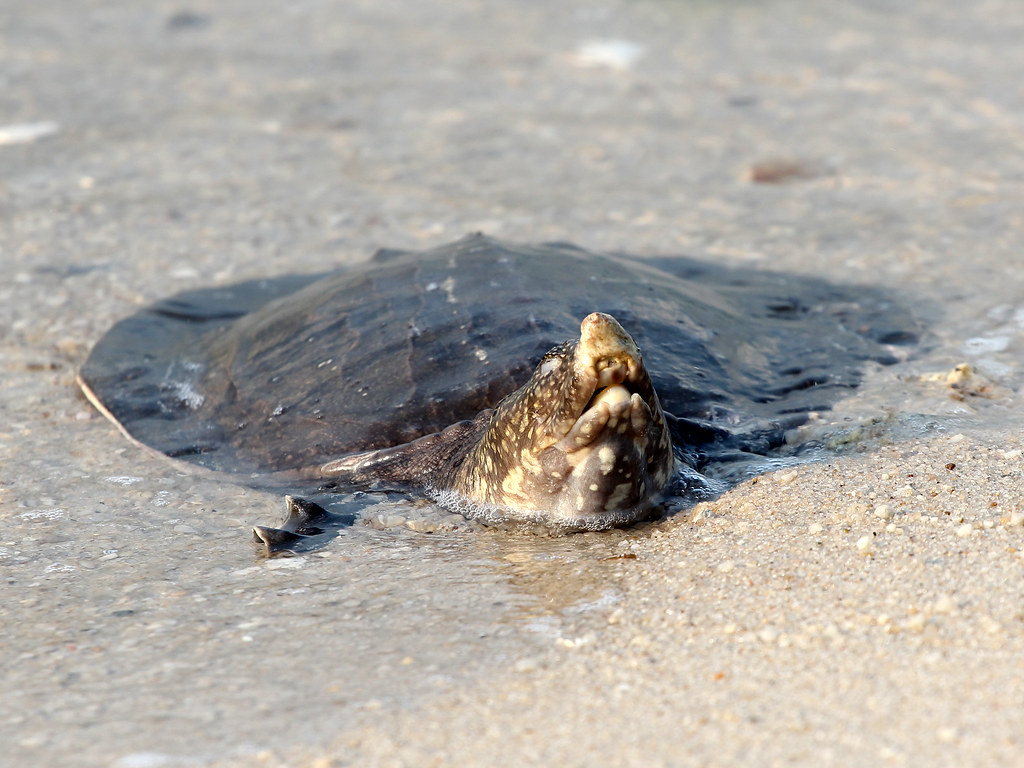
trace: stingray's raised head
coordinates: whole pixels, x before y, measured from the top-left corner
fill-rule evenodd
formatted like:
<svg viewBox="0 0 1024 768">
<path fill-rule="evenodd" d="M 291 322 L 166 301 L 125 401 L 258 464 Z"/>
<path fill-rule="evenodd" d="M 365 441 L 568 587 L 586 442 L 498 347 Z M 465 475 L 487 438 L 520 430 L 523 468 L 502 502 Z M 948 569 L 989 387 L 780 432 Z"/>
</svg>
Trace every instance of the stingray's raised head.
<svg viewBox="0 0 1024 768">
<path fill-rule="evenodd" d="M 471 517 L 496 520 L 538 521 L 563 530 L 600 529 L 644 518 L 672 477 L 674 463 L 670 438 L 659 401 L 636 344 L 619 323 L 609 315 L 594 312 L 583 320 L 579 339 L 557 346 L 544 356 L 530 380 L 491 411 L 407 445 L 346 457 L 323 466 L 324 474 L 346 476 L 355 483 L 397 484 L 425 488 L 439 503 Z"/>
</svg>

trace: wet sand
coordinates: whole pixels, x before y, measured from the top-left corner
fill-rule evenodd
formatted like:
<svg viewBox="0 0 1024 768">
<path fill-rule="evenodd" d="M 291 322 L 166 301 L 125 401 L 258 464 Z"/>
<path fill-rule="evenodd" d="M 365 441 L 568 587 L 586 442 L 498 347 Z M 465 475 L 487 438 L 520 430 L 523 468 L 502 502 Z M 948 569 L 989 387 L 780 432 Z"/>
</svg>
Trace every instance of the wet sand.
<svg viewBox="0 0 1024 768">
<path fill-rule="evenodd" d="M 283 9 L 228 2 L 207 8 L 52 2 L 44 8 L 17 2 L 1 19 L 0 282 L 0 670 L 0 764 L 53 766 L 602 764 L 607 765 L 1011 765 L 1024 761 L 1024 511 L 1020 356 L 1024 350 L 1022 10 L 1002 3 L 824 7 L 814 3 L 480 6 L 469 3 L 307 3 Z M 73 379 L 89 348 L 113 322 L 175 291 L 263 276 L 319 271 L 366 258 L 377 247 L 428 247 L 476 230 L 519 241 L 560 240 L 643 255 L 673 254 L 894 289 L 930 330 L 918 354 L 898 366 L 868 371 L 864 386 L 804 430 L 826 446 L 818 462 L 780 468 L 661 524 L 555 539 L 470 531 L 425 535 L 401 527 L 354 526 L 321 552 L 291 559 L 258 559 L 247 528 L 279 517 L 282 501 L 153 455 L 128 442 L 79 395 Z M 376 512 L 386 518 L 415 512 L 394 504 Z M 949 374 L 966 362 L 975 376 Z"/>
</svg>

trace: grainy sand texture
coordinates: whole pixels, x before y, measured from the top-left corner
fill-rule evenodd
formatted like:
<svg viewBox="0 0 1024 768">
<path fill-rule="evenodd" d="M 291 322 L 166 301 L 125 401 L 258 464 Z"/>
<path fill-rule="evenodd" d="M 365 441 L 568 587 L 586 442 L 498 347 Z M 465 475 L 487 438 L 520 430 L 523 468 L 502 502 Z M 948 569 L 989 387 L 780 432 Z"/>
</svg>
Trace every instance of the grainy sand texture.
<svg viewBox="0 0 1024 768">
<path fill-rule="evenodd" d="M 1021 439 L 1024 323 L 1024 7 L 1012 2 L 579 2 L 420 1 L 140 3 L 117 0 L 7 0 L 0 14 L 0 765 L 135 768 L 202 766 L 963 766 L 1024 765 L 1024 443 Z M 551 539 L 482 531 L 423 534 L 403 524 L 417 508 L 390 503 L 315 554 L 267 560 L 248 542 L 250 525 L 279 519 L 282 500 L 151 454 L 126 440 L 77 391 L 74 372 L 107 328 L 147 304 L 181 290 L 358 263 L 379 247 L 427 248 L 478 230 L 519 242 L 570 241 L 592 249 L 687 257 L 885 289 L 920 320 L 924 340 L 899 364 L 866 368 L 863 385 L 793 435 L 820 445 L 811 462 L 786 463 L 669 519 L 629 529 Z"/>
</svg>

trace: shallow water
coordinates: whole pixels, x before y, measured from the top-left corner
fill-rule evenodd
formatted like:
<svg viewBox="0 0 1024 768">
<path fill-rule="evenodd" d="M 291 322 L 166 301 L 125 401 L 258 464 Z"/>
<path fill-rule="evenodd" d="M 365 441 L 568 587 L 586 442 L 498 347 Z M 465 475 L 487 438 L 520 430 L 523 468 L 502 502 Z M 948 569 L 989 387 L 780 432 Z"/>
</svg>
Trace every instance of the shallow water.
<svg viewBox="0 0 1024 768">
<path fill-rule="evenodd" d="M 57 131 L 1 146 L 0 412 L 1 740 L 15 765 L 190 765 L 295 744 L 317 749 L 355 723 L 387 724 L 453 690 L 485 688 L 507 671 L 559 663 L 555 650 L 577 644 L 581 616 L 630 612 L 644 600 L 616 574 L 647 568 L 631 547 L 660 531 L 700 550 L 688 520 L 557 540 L 467 529 L 421 535 L 403 526 L 354 526 L 314 555 L 265 561 L 249 541 L 249 526 L 280 518 L 281 499 L 169 461 L 125 441 L 78 393 L 73 376 L 92 345 L 117 321 L 177 291 L 355 263 L 380 246 L 426 248 L 478 229 L 521 242 L 561 240 L 642 255 L 670 254 L 892 290 L 928 327 L 920 355 L 893 367 L 867 367 L 860 388 L 814 419 L 799 439 L 820 441 L 827 457 L 867 454 L 938 432 L 984 436 L 1020 426 L 1024 321 L 1019 122 L 1019 12 L 912 3 L 900 12 L 795 3 L 739 9 L 721 4 L 572 4 L 481 13 L 472 4 L 407 4 L 399 14 L 373 3 L 266 9 L 230 2 L 191 17 L 133 5 L 58 3 L 14 9 L 2 18 L 5 121 L 54 124 Z M 707 610 L 756 623 L 766 600 L 742 584 L 720 592 Z M 579 53 L 584 42 L 611 37 L 634 40 L 644 52 L 630 64 L 606 46 L 596 67 Z M 779 158 L 796 160 L 802 172 L 779 183 L 752 182 L 751 165 Z M 944 379 L 965 361 L 982 376 L 955 389 Z M 866 676 L 862 656 L 835 651 L 828 660 Z M 748 646 L 716 660 L 724 670 L 757 654 Z M 729 696 L 744 701 L 752 689 L 726 675 Z M 421 512 L 392 506 L 379 511 L 384 521 Z M 850 687 L 862 712 L 876 691 Z M 583 693 L 540 689 L 546 701 Z M 803 558 L 802 542 L 773 559 Z M 643 657 L 627 642 L 621 663 Z M 983 641 L 958 643 L 978 657 Z M 823 725 L 825 742 L 846 744 Z M 922 702 L 899 701 L 905 714 Z"/>
<path fill-rule="evenodd" d="M 629 545 L 661 525 L 551 539 L 458 526 L 424 535 L 408 528 L 436 513 L 398 500 L 364 511 L 364 520 L 312 555 L 267 561 L 250 541 L 249 526 L 280 519 L 281 497 L 228 483 L 215 472 L 188 468 L 128 443 L 74 391 L 74 364 L 51 352 L 26 353 L 8 345 L 4 400 L 11 419 L 3 437 L 5 530 L 0 549 L 6 580 L 5 612 L 23 628 L 6 638 L 6 686 L 20 694 L 6 698 L 4 721 L 27 755 L 75 753 L 80 765 L 107 765 L 111 756 L 154 751 L 168 759 L 196 760 L 250 754 L 280 742 L 268 725 L 287 712 L 289 722 L 311 735 L 303 743 L 318 744 L 350 716 L 392 710 L 485 677 L 497 667 L 530 669 L 554 642 L 576 643 L 573 626 L 586 613 L 622 608 L 615 573 L 631 565 Z M 901 365 L 869 367 L 864 387 L 804 428 L 800 440 L 837 441 L 805 461 L 938 431 L 978 430 L 1021 420 L 1013 389 L 1020 373 L 1012 361 L 1023 335 L 1009 308 L 958 321 L 971 333 L 957 345 L 936 337 L 921 356 Z M 997 385 L 991 394 L 954 399 L 946 382 L 921 380 L 922 373 L 942 372 L 956 359 L 969 360 Z M 53 291 L 53 277 L 30 275 L 22 289 Z M 969 338 L 1009 338 L 1004 349 L 984 350 Z M 762 470 L 791 465 L 791 459 L 767 460 Z"/>
</svg>

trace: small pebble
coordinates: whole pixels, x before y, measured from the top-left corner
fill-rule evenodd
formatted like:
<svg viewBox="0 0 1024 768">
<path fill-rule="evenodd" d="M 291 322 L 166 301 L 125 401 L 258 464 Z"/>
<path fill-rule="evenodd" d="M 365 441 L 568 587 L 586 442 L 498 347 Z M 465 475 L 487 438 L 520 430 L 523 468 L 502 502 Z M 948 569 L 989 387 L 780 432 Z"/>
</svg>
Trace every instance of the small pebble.
<svg viewBox="0 0 1024 768">
<path fill-rule="evenodd" d="M 184 280 L 189 280 L 198 278 L 200 275 L 196 269 L 190 266 L 184 265 L 170 270 L 170 276 L 175 279 Z"/>
<path fill-rule="evenodd" d="M 763 642 L 767 644 L 775 643 L 779 637 L 779 631 L 772 627 L 764 627 L 758 634 L 759 639 Z"/>
<path fill-rule="evenodd" d="M 276 559 L 267 561 L 264 567 L 269 570 L 281 570 L 302 568 L 306 563 L 304 558 L 297 557 L 293 558 L 288 558 Z"/>
<path fill-rule="evenodd" d="M 956 610 L 957 606 L 955 602 L 949 594 L 941 594 L 935 601 L 932 608 L 933 612 L 943 614 L 949 614 Z"/>
<path fill-rule="evenodd" d="M 509 562 L 516 563 L 524 563 L 531 562 L 534 558 L 533 552 L 525 551 L 521 551 L 519 552 L 513 552 L 503 556 L 503 559 Z"/>
<path fill-rule="evenodd" d="M 572 59 L 577 66 L 587 68 L 604 67 L 609 69 L 623 71 L 631 69 L 635 62 L 643 55 L 645 50 L 643 46 L 628 40 L 616 39 L 595 39 L 583 43 L 575 52 Z"/>
<path fill-rule="evenodd" d="M 536 658 L 528 657 L 516 661 L 513 667 L 516 672 L 528 672 L 533 670 L 538 667 L 538 662 Z"/>
<path fill-rule="evenodd" d="M 153 752 L 136 752 L 127 754 L 113 761 L 112 768 L 160 768 L 171 764 L 175 758 L 168 754 Z"/>
<path fill-rule="evenodd" d="M 965 523 L 959 526 L 958 526 L 955 532 L 957 537 L 967 537 L 972 534 L 974 529 L 972 524 L 968 523 Z"/>
<path fill-rule="evenodd" d="M 873 537 L 869 535 L 865 535 L 860 538 L 856 543 L 856 547 L 863 552 L 869 551 L 872 547 L 873 543 Z"/>
<path fill-rule="evenodd" d="M 1002 629 L 1002 625 L 997 621 L 988 616 L 983 616 L 980 620 L 983 629 L 990 634 L 998 634 Z"/>
<path fill-rule="evenodd" d="M 874 511 L 874 515 L 880 519 L 885 520 L 889 519 L 892 515 L 892 511 L 890 505 L 883 504 L 876 507 Z"/>
<path fill-rule="evenodd" d="M 438 527 L 437 523 L 427 520 L 408 520 L 405 526 L 414 531 L 421 533 L 432 533 L 437 531 Z"/>
<path fill-rule="evenodd" d="M 42 138 L 54 135 L 59 132 L 59 125 L 51 121 L 41 121 L 33 123 L 11 124 L 0 127 L 0 145 L 6 145 L 30 143 Z"/>
<path fill-rule="evenodd" d="M 775 479 L 778 483 L 783 485 L 792 483 L 797 477 L 798 473 L 795 471 L 787 471 L 775 475 Z"/>
<path fill-rule="evenodd" d="M 919 632 L 923 630 L 926 625 L 928 620 L 925 615 L 919 613 L 908 617 L 903 624 L 904 629 L 915 632 Z"/>
<path fill-rule="evenodd" d="M 811 535 L 816 534 L 823 532 L 823 526 L 819 523 L 813 523 L 808 527 L 808 531 Z"/>
</svg>

